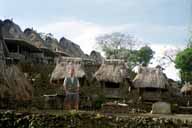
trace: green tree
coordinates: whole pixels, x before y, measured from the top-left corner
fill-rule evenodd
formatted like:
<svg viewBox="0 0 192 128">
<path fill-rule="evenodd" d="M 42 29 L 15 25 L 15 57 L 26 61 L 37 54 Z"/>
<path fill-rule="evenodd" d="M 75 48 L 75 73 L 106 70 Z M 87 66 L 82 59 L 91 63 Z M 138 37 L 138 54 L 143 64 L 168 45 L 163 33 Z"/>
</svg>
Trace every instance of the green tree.
<svg viewBox="0 0 192 128">
<path fill-rule="evenodd" d="M 188 43 L 187 46 L 188 48 L 192 48 L 192 30 L 190 33 L 190 36 L 187 43 Z"/>
<path fill-rule="evenodd" d="M 148 46 L 145 46 L 141 48 L 138 52 L 138 60 L 140 64 L 147 66 L 152 58 L 153 58 L 154 51 Z"/>
<path fill-rule="evenodd" d="M 187 82 L 192 82 L 192 48 L 187 48 L 177 54 L 175 61 L 176 68 L 180 69 L 180 73 L 182 82 L 186 81 Z"/>
<path fill-rule="evenodd" d="M 101 36 L 97 37 L 96 40 L 98 45 L 105 54 L 106 58 L 109 59 L 123 59 L 126 61 L 129 68 L 131 70 L 136 66 L 139 64 L 141 64 L 148 65 L 151 59 L 152 57 L 153 59 L 153 53 L 154 53 L 150 47 L 149 46 L 145 46 L 138 50 L 136 50 L 136 47 L 140 47 L 140 46 L 142 43 L 132 36 L 128 35 L 130 34 L 118 33 L 111 33 L 113 34 L 108 34 Z"/>
</svg>

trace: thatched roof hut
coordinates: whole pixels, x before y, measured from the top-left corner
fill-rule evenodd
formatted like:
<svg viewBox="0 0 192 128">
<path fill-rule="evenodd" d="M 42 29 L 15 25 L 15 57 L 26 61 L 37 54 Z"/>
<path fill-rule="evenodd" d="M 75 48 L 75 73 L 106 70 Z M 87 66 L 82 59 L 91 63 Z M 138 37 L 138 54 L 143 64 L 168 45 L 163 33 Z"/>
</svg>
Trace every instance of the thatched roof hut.
<svg viewBox="0 0 192 128">
<path fill-rule="evenodd" d="M 15 66 L 11 66 L 9 67 L 3 66 L 5 67 L 0 67 L 0 99 L 4 99 L 8 98 L 10 101 L 10 99 L 18 101 L 27 101 L 32 99 L 32 86 L 29 82 L 25 77 L 23 73 Z"/>
<path fill-rule="evenodd" d="M 90 53 L 90 58 L 94 59 L 98 64 L 102 64 L 104 61 L 104 57 L 98 52 L 94 50 Z"/>
<path fill-rule="evenodd" d="M 140 67 L 138 73 L 134 79 L 133 82 L 135 88 L 153 88 L 166 89 L 169 84 L 167 78 L 160 68 L 154 68 L 144 67 Z"/>
<path fill-rule="evenodd" d="M 185 83 L 185 85 L 181 88 L 180 92 L 181 90 L 181 93 L 188 94 L 186 93 L 191 93 L 192 95 L 192 85 L 189 83 Z"/>
<path fill-rule="evenodd" d="M 1 26 L 2 36 L 9 50 L 10 48 L 12 49 L 13 47 L 17 48 L 17 46 L 23 47 L 24 48 L 31 52 L 42 52 L 35 46 L 33 46 L 26 36 L 24 34 L 19 25 L 16 24 L 12 21 L 8 19 L 6 20 L 5 20 L 0 24 L 2 24 Z"/>
<path fill-rule="evenodd" d="M 7 57 L 9 53 L 9 52 L 5 43 L 3 39 L 2 27 L 3 23 L 0 19 L 0 56 L 3 57 Z M 1 59 L 2 59 L 2 58 L 1 57 Z"/>
<path fill-rule="evenodd" d="M 128 71 L 125 63 L 123 60 L 115 59 L 108 59 L 110 60 L 106 60 L 100 67 L 95 74 L 95 78 L 99 81 L 99 84 L 105 97 L 112 99 L 115 98 L 126 98 L 129 92 L 131 85 L 131 81 L 129 80 Z"/>
<path fill-rule="evenodd" d="M 71 65 L 73 65 L 75 69 L 75 76 L 79 78 L 81 78 L 85 76 L 85 71 L 83 66 L 81 62 L 82 62 L 82 59 L 80 58 L 64 57 L 60 57 L 58 61 L 59 61 L 56 66 L 53 72 L 52 73 L 51 77 L 51 81 L 55 81 L 64 79 L 64 78 L 69 76 L 69 69 Z"/>
<path fill-rule="evenodd" d="M 0 102 L 1 100 L 0 104 L 2 101 L 2 99 L 6 99 L 20 101 L 28 101 L 32 99 L 32 86 L 26 78 L 25 78 L 23 73 L 15 66 L 10 66 L 8 67 L 4 64 L 6 63 L 1 63 L 0 68 Z M 0 50 L 3 50 L 2 54 L 3 56 L 7 54 L 8 50 L 7 49 L 1 32 L 1 28 L 2 26 L 0 24 L 0 44 L 1 48 Z"/>
<path fill-rule="evenodd" d="M 95 74 L 95 76 L 98 81 L 109 82 L 119 83 L 123 82 L 124 79 L 128 78 L 128 72 L 124 61 L 122 60 L 116 59 L 112 59 L 110 60 L 106 60 L 101 66 Z"/>
</svg>

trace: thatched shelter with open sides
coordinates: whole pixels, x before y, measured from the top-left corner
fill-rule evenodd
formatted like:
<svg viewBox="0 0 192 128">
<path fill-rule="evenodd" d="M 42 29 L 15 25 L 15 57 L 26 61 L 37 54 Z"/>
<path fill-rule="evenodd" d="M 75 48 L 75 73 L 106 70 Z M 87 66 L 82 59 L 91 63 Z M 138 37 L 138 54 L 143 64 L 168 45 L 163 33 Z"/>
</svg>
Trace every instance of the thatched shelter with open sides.
<svg viewBox="0 0 192 128">
<path fill-rule="evenodd" d="M 95 74 L 95 78 L 99 81 L 100 84 L 104 94 L 106 98 L 124 98 L 128 95 L 129 89 L 131 85 L 131 83 L 129 79 L 128 74 L 127 68 L 124 61 L 123 60 L 115 59 L 109 59 L 111 60 L 106 60 L 100 67 Z"/>
<path fill-rule="evenodd" d="M 167 91 L 167 87 L 169 84 L 168 80 L 166 76 L 163 72 L 161 68 L 157 67 L 156 68 L 144 67 L 139 67 L 139 69 L 138 73 L 134 79 L 133 82 L 134 88 L 138 89 L 139 93 L 139 96 L 143 99 L 141 100 L 150 101 L 157 101 L 162 100 L 163 96 L 163 93 Z"/>
</svg>

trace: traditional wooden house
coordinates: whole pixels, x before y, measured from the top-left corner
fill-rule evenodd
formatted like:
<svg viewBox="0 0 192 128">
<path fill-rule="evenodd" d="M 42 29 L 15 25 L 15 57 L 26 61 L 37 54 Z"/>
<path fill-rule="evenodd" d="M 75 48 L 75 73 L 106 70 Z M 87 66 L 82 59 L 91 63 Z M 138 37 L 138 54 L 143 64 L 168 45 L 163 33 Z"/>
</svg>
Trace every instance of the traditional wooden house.
<svg viewBox="0 0 192 128">
<path fill-rule="evenodd" d="M 167 90 L 167 85 L 168 87 L 169 83 L 166 76 L 165 75 L 159 67 L 154 68 L 144 67 L 140 67 L 138 73 L 134 79 L 133 82 L 134 88 L 138 89 L 139 93 L 139 96 L 143 99 L 141 100 L 148 101 L 158 101 L 162 99 L 164 94 Z"/>
<path fill-rule="evenodd" d="M 127 95 L 131 86 L 131 83 L 128 76 L 128 72 L 124 61 L 123 60 L 119 60 L 113 59 L 115 60 L 106 60 L 100 67 L 95 74 L 95 78 L 98 80 L 103 91 L 104 96 L 107 98 L 125 98 Z"/>
<path fill-rule="evenodd" d="M 75 69 L 75 75 L 79 80 L 81 88 L 80 87 L 81 104 L 85 102 L 87 102 L 87 97 L 89 97 L 90 92 L 87 93 L 87 91 L 91 91 L 89 89 L 93 87 L 94 87 L 92 82 L 93 75 L 97 69 L 97 65 L 96 65 L 94 60 L 88 59 L 79 58 L 69 57 L 62 57 L 60 56 L 57 61 L 57 62 L 56 66 L 51 75 L 50 82 L 51 84 L 55 86 L 55 90 L 56 96 L 55 94 L 51 95 L 45 95 L 45 103 L 48 100 L 52 99 L 56 105 L 58 103 L 55 103 L 55 102 L 60 101 L 59 105 L 63 104 L 62 100 L 60 100 L 63 96 L 64 98 L 63 85 L 62 87 L 65 77 L 70 77 L 69 70 L 72 65 Z M 57 108 L 61 108 L 63 107 L 59 107 Z M 53 106 L 52 105 L 48 105 L 51 106 Z M 49 102 L 47 103 L 49 104 Z M 56 86 L 57 85 L 59 86 Z"/>
<path fill-rule="evenodd" d="M 14 21 L 8 20 L 4 20 L 2 23 L 2 35 L 4 39 L 4 40 L 9 52 L 9 59 L 13 59 L 11 60 L 15 63 L 19 63 L 17 62 L 22 61 L 28 62 L 29 61 L 35 63 L 39 63 L 43 57 L 42 55 L 42 51 L 36 47 L 30 44 L 30 43 L 26 38 L 24 34 L 18 25 L 13 22 Z"/>
<path fill-rule="evenodd" d="M 29 40 L 30 44 L 38 48 L 42 51 L 44 57 L 43 58 L 43 63 L 46 64 L 56 64 L 56 58 L 57 58 L 61 56 L 70 56 L 69 54 L 65 53 L 63 48 L 59 45 L 59 43 L 56 39 L 52 37 L 46 36 L 44 38 L 38 33 L 34 30 L 32 29 L 26 28 L 28 29 L 25 29 L 24 33 L 27 39 Z"/>
<path fill-rule="evenodd" d="M 25 77 L 21 71 L 15 66 L 7 66 L 6 67 L 5 62 L 7 55 L 5 54 L 9 54 L 5 44 L 4 41 L 1 31 L 1 24 L 0 26 L 0 56 L 1 54 L 0 62 L 3 62 L 1 63 L 0 64 L 0 108 L 10 108 L 14 107 L 20 103 L 31 101 L 32 97 L 32 87 L 28 80 Z"/>
<path fill-rule="evenodd" d="M 42 63 L 45 64 L 56 64 L 56 57 L 58 57 L 56 53 L 53 51 L 47 48 L 40 48 L 41 52 L 42 50 L 43 56 Z"/>
<path fill-rule="evenodd" d="M 5 42 L 6 45 L 9 51 L 9 57 L 12 58 L 13 62 L 16 63 L 20 62 L 21 61 L 36 63 L 42 63 L 43 55 L 42 51 L 29 43 L 25 40 L 15 39 L 8 38 L 4 38 Z"/>
</svg>

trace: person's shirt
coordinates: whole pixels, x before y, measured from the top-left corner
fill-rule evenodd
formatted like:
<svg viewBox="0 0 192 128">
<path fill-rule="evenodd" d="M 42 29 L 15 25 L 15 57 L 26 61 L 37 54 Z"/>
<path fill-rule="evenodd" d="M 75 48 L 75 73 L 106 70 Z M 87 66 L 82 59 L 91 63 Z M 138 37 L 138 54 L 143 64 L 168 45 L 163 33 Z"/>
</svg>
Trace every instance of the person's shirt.
<svg viewBox="0 0 192 128">
<path fill-rule="evenodd" d="M 63 84 L 64 88 L 65 89 L 67 90 L 65 91 L 72 92 L 77 92 L 80 86 L 78 78 L 74 77 L 66 77 L 64 80 Z"/>
</svg>

